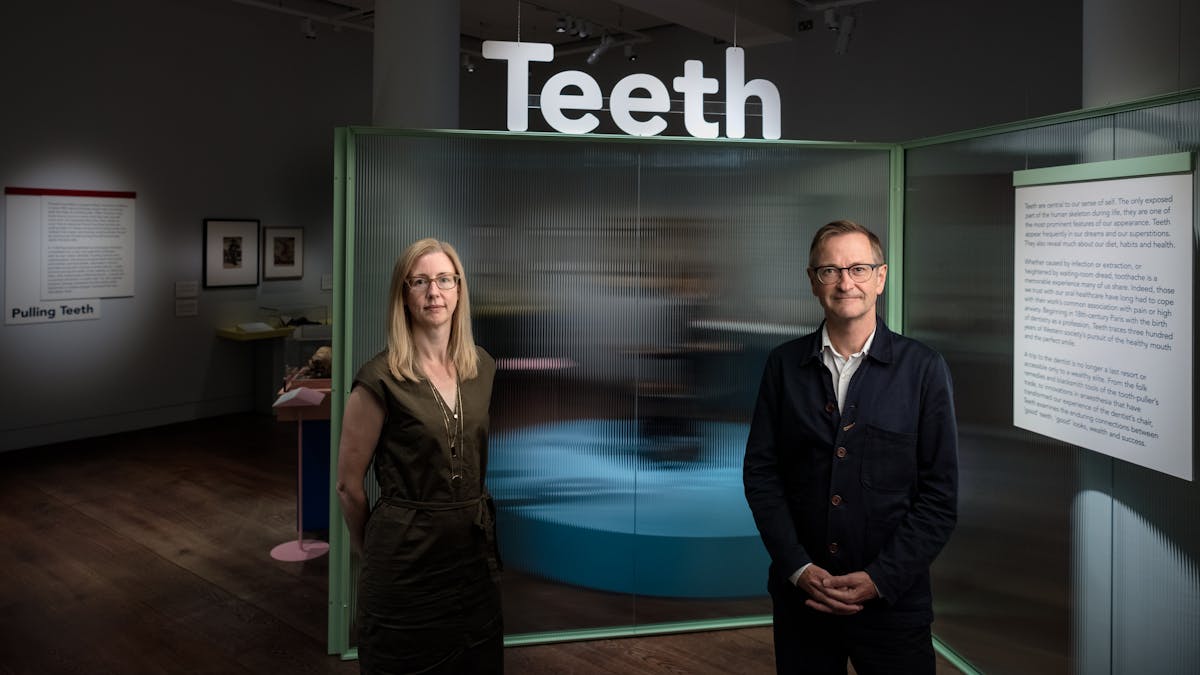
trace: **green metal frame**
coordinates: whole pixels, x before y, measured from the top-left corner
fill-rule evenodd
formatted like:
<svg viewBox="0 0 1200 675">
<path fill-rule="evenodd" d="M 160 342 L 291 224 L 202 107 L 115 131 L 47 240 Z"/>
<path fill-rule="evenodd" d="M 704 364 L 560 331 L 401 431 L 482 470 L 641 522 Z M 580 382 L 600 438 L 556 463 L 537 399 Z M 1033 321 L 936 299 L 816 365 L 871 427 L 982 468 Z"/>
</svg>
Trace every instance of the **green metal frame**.
<svg viewBox="0 0 1200 675">
<path fill-rule="evenodd" d="M 646 138 L 617 135 L 570 135 L 546 133 L 448 130 L 404 130 L 367 127 L 346 127 L 336 129 L 334 159 L 334 352 L 339 364 L 333 372 L 331 400 L 330 479 L 330 538 L 328 652 L 349 660 L 357 658 L 357 649 L 349 645 L 349 630 L 352 622 L 351 581 L 352 574 L 349 538 L 336 492 L 337 448 L 341 433 L 342 416 L 353 366 L 350 355 L 353 296 L 353 263 L 346 254 L 354 249 L 355 229 L 354 225 L 355 141 L 358 136 L 375 136 L 503 138 L 527 137 L 556 142 L 589 142 L 688 145 L 782 145 L 815 149 L 886 151 L 890 153 L 888 222 L 889 250 L 902 241 L 903 179 L 895 173 L 903 165 L 902 153 L 896 144 L 746 139 L 742 140 L 653 137 Z M 509 635 L 505 637 L 505 646 L 515 646 L 598 639 L 644 636 L 771 625 L 770 614 L 738 617 Z M 891 317 L 901 317 L 902 286 L 894 282 L 884 302 L 889 324 L 900 324 Z M 889 269 L 899 271 L 902 258 L 894 252 L 889 255 Z"/>
<path fill-rule="evenodd" d="M 932 635 L 932 640 L 935 651 L 959 670 L 966 675 L 982 675 L 981 671 L 977 669 L 965 659 L 942 641 L 936 635 Z"/>
<path fill-rule="evenodd" d="M 1110 179 L 1189 172 L 1192 168 L 1192 153 L 1188 152 L 1096 162 L 1080 164 L 1032 169 L 1013 172 L 1013 187 Z"/>
<path fill-rule="evenodd" d="M 742 617 L 649 624 L 626 626 L 606 627 L 511 635 L 505 637 L 505 646 L 521 646 L 601 639 L 649 636 L 737 628 L 755 627 L 771 625 L 771 615 L 751 615 Z"/>
<path fill-rule="evenodd" d="M 360 127 L 339 128 L 335 134 L 334 173 L 334 351 L 341 359 L 333 373 L 331 409 L 331 448 L 337 448 L 351 364 L 347 347 L 351 336 L 353 287 L 348 282 L 353 276 L 353 262 L 345 256 L 354 247 L 354 187 L 355 137 L 362 135 L 400 135 L 416 137 L 531 137 L 546 141 L 700 145 L 723 144 L 746 145 L 786 145 L 810 148 L 885 150 L 890 152 L 888 222 L 888 248 L 889 286 L 883 307 L 888 326 L 900 333 L 904 328 L 905 161 L 908 150 L 969 140 L 1200 99 L 1200 88 L 1101 108 L 1077 111 L 900 143 L 866 143 L 749 139 L 741 140 L 664 137 L 643 138 L 620 135 L 572 135 L 526 132 L 439 130 L 401 130 Z M 347 533 L 336 494 L 337 452 L 331 452 L 329 607 L 328 652 L 349 660 L 357 657 L 357 649 L 349 646 L 351 561 Z M 505 646 L 515 646 L 595 639 L 630 637 L 770 625 L 770 615 L 523 634 L 506 636 Z M 1097 163 L 1092 170 L 1096 179 L 1106 172 L 1119 171 L 1121 175 L 1189 171 L 1193 165 L 1190 152 Z M 1072 180 L 1081 180 L 1078 166 L 1029 170 L 1021 180 L 1052 182 L 1070 174 Z M 979 671 L 935 636 L 934 646 L 938 653 L 966 674 L 977 675 Z"/>
<path fill-rule="evenodd" d="M 1024 120 L 907 141 L 898 145 L 905 150 L 977 139 L 989 136 L 1039 128 L 1167 105 L 1200 100 L 1200 88 L 1193 88 L 1169 94 L 1145 98 L 1109 106 L 1060 113 Z"/>
<path fill-rule="evenodd" d="M 904 291 L 903 275 L 904 245 L 904 199 L 905 181 L 904 166 L 905 156 L 903 148 L 899 146 L 892 146 L 891 151 L 889 175 L 891 181 L 889 197 L 888 248 L 888 271 L 885 304 L 885 320 L 889 329 L 899 333 L 904 333 L 904 309 L 903 305 Z"/>
<path fill-rule="evenodd" d="M 659 144 L 709 146 L 716 145 L 756 146 L 773 145 L 825 149 L 874 150 L 892 150 L 899 146 L 894 143 L 870 142 L 743 139 L 709 139 L 686 137 L 640 137 L 610 134 L 592 134 L 580 135 L 538 132 L 519 132 L 480 130 L 436 129 L 397 129 L 363 126 L 348 126 L 337 130 L 345 133 L 347 142 L 358 136 L 401 136 L 419 138 L 446 138 L 453 137 L 510 139 L 515 138 L 526 138 L 552 142 L 575 143 L 585 142 L 626 143 L 640 145 L 655 145 Z"/>
<path fill-rule="evenodd" d="M 353 250 L 354 168 L 354 147 L 350 131 L 338 128 L 335 132 L 334 167 L 333 259 L 334 265 L 334 317 L 333 346 L 335 358 L 341 358 L 332 371 L 330 419 L 330 449 L 336 449 L 340 440 L 345 398 L 348 392 L 348 374 L 352 366 L 348 348 L 352 318 L 352 284 L 347 283 L 353 273 L 353 261 L 347 259 L 346 250 Z M 329 653 L 346 655 L 349 648 L 349 630 L 351 623 L 351 604 L 348 590 L 352 574 L 348 531 L 344 523 L 336 487 L 338 452 L 330 452 L 330 553 L 328 580 L 328 619 L 327 644 Z"/>
</svg>

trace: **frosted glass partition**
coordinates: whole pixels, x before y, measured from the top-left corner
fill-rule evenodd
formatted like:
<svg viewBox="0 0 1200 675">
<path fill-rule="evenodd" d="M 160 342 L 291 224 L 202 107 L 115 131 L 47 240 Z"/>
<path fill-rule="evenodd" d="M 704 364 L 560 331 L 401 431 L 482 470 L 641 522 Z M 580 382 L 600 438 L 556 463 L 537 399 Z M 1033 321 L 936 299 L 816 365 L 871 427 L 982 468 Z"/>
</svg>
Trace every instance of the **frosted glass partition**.
<svg viewBox="0 0 1200 675">
<path fill-rule="evenodd" d="M 1200 529 L 1196 525 L 1200 494 L 1196 485 L 1012 427 L 1013 225 L 1013 170 L 1194 151 L 1200 146 L 1200 101 L 1177 101 L 1034 123 L 910 146 L 905 152 L 905 332 L 934 346 L 947 357 L 955 380 L 961 435 L 960 525 L 934 568 L 937 637 L 985 673 L 1065 673 L 1200 672 Z M 1181 357 L 1180 368 L 1195 368 L 1192 361 Z"/>
<path fill-rule="evenodd" d="M 393 260 L 412 240 L 430 235 L 454 243 L 468 268 L 476 338 L 500 363 L 492 410 L 492 444 L 489 483 L 497 502 L 500 540 L 506 568 L 503 580 L 508 643 L 762 621 L 771 609 L 765 593 L 766 558 L 742 496 L 740 469 L 749 415 L 767 349 L 816 326 L 821 316 L 804 277 L 809 239 L 820 224 L 847 217 L 874 226 L 887 242 L 891 151 L 886 146 L 572 138 L 552 136 L 353 130 L 344 133 L 343 289 L 343 362 L 348 373 L 383 347 L 386 294 Z M 333 626 L 353 614 L 353 564 L 332 567 Z"/>
</svg>

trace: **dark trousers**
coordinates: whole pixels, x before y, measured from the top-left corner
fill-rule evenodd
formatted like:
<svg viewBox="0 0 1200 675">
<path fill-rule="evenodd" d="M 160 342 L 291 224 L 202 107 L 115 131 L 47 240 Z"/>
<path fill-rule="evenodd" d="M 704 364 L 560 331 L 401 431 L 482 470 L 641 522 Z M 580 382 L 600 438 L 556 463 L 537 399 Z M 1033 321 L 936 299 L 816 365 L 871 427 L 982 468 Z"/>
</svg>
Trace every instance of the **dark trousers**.
<svg viewBox="0 0 1200 675">
<path fill-rule="evenodd" d="M 825 615 L 803 605 L 802 592 L 795 589 L 795 595 L 786 599 L 774 598 L 774 639 L 776 666 L 778 675 L 845 675 L 849 660 L 858 675 L 934 675 L 936 662 L 929 623 L 915 625 L 901 620 L 892 620 L 883 612 L 873 612 L 869 615 L 839 616 Z"/>
</svg>

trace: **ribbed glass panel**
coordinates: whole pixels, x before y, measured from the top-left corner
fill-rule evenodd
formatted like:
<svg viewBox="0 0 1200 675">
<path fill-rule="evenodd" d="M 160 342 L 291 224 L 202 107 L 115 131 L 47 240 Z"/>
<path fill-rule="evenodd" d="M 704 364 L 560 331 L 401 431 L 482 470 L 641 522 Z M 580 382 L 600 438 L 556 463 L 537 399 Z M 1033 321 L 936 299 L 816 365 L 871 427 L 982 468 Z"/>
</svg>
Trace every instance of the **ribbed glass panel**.
<svg viewBox="0 0 1200 675">
<path fill-rule="evenodd" d="M 906 153 L 905 316 L 907 331 L 945 354 L 954 376 L 961 434 L 959 526 L 935 565 L 936 635 L 980 670 L 989 673 L 1058 673 L 1197 672 L 1200 654 L 1195 638 L 1200 624 L 1200 530 L 1194 526 L 1200 493 L 1195 485 L 1014 428 L 1011 424 L 1012 377 L 1013 199 L 1011 175 L 1014 170 L 1196 150 L 1200 143 L 1200 106 L 1190 101 L 911 149 Z"/>
<path fill-rule="evenodd" d="M 1149 155 L 1174 153 L 1189 150 L 1193 151 L 1200 146 L 1200 101 L 1189 101 L 1169 106 L 1162 106 L 1124 113 L 1116 117 L 1115 145 L 1114 158 L 1119 159 Z"/>
<path fill-rule="evenodd" d="M 774 346 L 815 329 L 823 316 L 806 279 L 809 241 L 818 227 L 836 218 L 850 218 L 869 225 L 886 238 L 889 157 L 886 153 L 771 146 L 704 145 L 676 146 L 647 145 L 641 155 L 638 357 L 639 482 L 637 496 L 638 534 L 648 545 L 638 548 L 635 573 L 639 579 L 671 574 L 701 580 L 715 576 L 742 577 L 746 594 L 760 595 L 765 587 L 765 567 L 745 563 L 744 549 L 761 553 L 743 498 L 741 470 L 747 426 L 767 353 Z M 769 613 L 768 601 L 655 603 L 653 622 L 722 617 L 732 613 Z M 692 537 L 693 555 L 671 556 L 663 539 Z M 685 517 L 663 518 L 686 507 Z"/>
<path fill-rule="evenodd" d="M 769 614 L 765 583 L 767 560 L 743 499 L 740 470 L 749 416 L 767 350 L 816 326 L 821 314 L 804 278 L 809 239 L 818 226 L 836 218 L 854 218 L 887 235 L 889 154 L 883 150 L 849 150 L 784 144 L 639 142 L 463 134 L 429 135 L 358 132 L 355 143 L 352 362 L 359 365 L 383 348 L 387 292 L 393 260 L 412 240 L 429 235 L 452 242 L 462 255 L 469 279 L 476 341 L 496 357 L 500 366 L 492 405 L 489 485 L 498 503 L 507 630 L 510 635 Z"/>
<path fill-rule="evenodd" d="M 1112 461 L 1112 642 L 1111 649 L 1112 673 L 1200 673 L 1200 544 L 1200 526 L 1196 525 L 1200 507 L 1200 483 L 1186 482 L 1123 462 Z M 1200 149 L 1200 101 L 1193 101 L 1135 111 L 1115 116 L 1118 158 L 1188 151 L 1194 154 Z M 1180 368 L 1192 368 L 1195 389 L 1195 344 L 1190 358 L 1181 355 Z M 1200 240 L 1200 221 L 1193 220 L 1194 241 Z M 1193 269 L 1193 304 L 1200 289 Z M 1193 181 L 1193 195 L 1200 195 L 1200 183 Z"/>
<path fill-rule="evenodd" d="M 1112 673 L 1200 673 L 1200 649 L 1197 645 L 1200 628 L 1200 540 L 1195 516 L 1200 512 L 1200 492 L 1195 485 L 1123 463 L 1115 463 L 1120 466 L 1114 473 L 1112 536 Z"/>
<path fill-rule="evenodd" d="M 1081 162 L 1080 148 L 1095 136 L 1093 120 L 1061 128 L 1061 135 L 1035 129 L 913 150 L 907 152 L 905 238 L 905 332 L 939 350 L 949 363 L 954 381 L 960 433 L 959 521 L 954 535 L 934 566 L 936 635 L 980 670 L 989 673 L 1069 673 L 1070 510 L 1075 489 L 1074 450 L 1063 444 L 1014 428 L 1011 424 L 1013 218 L 1012 171 Z"/>
<path fill-rule="evenodd" d="M 1074 614 L 1071 618 L 1072 632 L 1075 644 L 1075 672 L 1099 675 L 1111 675 L 1111 647 L 1113 632 L 1112 610 L 1113 562 L 1113 502 L 1111 493 L 1114 463 L 1108 456 L 1083 451 L 1079 456 L 1080 486 L 1072 508 L 1072 586 L 1087 591 L 1074 593 L 1073 608 Z"/>
</svg>

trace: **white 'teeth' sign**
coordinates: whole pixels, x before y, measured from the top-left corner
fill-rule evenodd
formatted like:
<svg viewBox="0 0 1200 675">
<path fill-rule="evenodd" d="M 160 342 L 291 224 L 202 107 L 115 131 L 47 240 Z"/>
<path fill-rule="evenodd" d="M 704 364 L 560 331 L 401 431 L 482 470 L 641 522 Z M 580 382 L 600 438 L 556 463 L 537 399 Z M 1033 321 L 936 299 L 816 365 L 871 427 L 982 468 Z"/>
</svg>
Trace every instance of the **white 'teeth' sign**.
<svg viewBox="0 0 1200 675">
<path fill-rule="evenodd" d="M 599 126 L 599 119 L 590 112 L 574 117 L 568 116 L 565 111 L 597 111 L 603 109 L 603 96 L 597 81 L 585 72 L 570 69 L 553 75 L 543 85 L 540 96 L 540 109 L 547 123 L 559 133 L 587 134 Z M 736 139 L 745 137 L 745 105 L 748 98 L 757 97 L 762 103 L 762 131 L 764 139 L 779 139 L 781 110 L 778 89 L 769 81 L 760 78 L 745 83 L 743 48 L 731 47 L 726 49 L 725 108 L 726 137 Z M 637 119 L 633 113 L 664 113 L 670 111 L 670 96 L 666 86 L 658 77 L 637 72 L 621 79 L 610 92 L 610 113 L 616 126 L 628 135 L 651 136 L 661 133 L 668 125 L 660 114 L 652 114 L 644 120 Z M 485 41 L 482 46 L 482 54 L 485 59 L 507 61 L 507 128 L 511 131 L 526 131 L 528 127 L 528 78 L 530 61 L 552 62 L 554 54 L 553 44 Z M 717 93 L 721 83 L 715 78 L 704 77 L 702 60 L 689 60 L 684 62 L 684 75 L 672 79 L 672 88 L 684 96 L 684 125 L 690 135 L 700 138 L 718 138 L 720 124 L 704 118 L 704 95 Z M 581 93 L 564 93 L 568 87 L 575 87 Z"/>
</svg>

